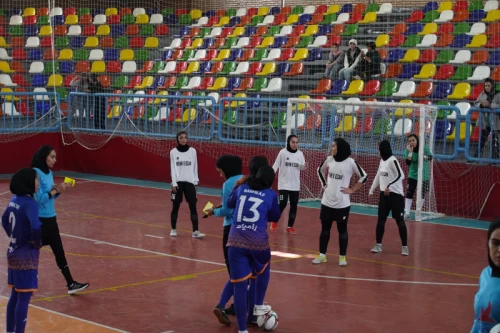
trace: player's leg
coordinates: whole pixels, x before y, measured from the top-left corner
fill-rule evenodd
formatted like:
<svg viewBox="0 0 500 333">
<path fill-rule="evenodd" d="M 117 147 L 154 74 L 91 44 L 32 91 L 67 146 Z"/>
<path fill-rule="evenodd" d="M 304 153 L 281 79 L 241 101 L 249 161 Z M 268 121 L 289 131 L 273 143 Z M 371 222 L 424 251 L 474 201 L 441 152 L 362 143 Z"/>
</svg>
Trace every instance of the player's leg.
<svg viewBox="0 0 500 333">
<path fill-rule="evenodd" d="M 251 260 L 247 249 L 239 248 L 230 246 L 228 251 L 230 266 L 231 283 L 233 283 L 234 293 L 234 304 L 238 325 L 239 332 L 246 332 L 247 326 L 247 302 L 248 280 L 252 275 L 252 269 Z"/>
<path fill-rule="evenodd" d="M 285 209 L 288 203 L 288 195 L 289 191 L 285 190 L 279 190 L 279 207 L 281 212 L 283 212 Z M 273 233 L 274 232 L 277 230 L 277 223 L 272 221 L 270 229 Z"/>
<path fill-rule="evenodd" d="M 197 201 L 196 188 L 194 184 L 187 182 L 185 184 L 184 193 L 186 200 L 188 203 L 190 211 L 190 217 L 192 224 L 193 235 L 191 236 L 194 238 L 201 238 L 205 236 L 205 235 L 199 232 L 198 227 L 198 219 L 197 206 L 196 208 Z"/>
<path fill-rule="evenodd" d="M 403 210 L 404 204 L 404 199 L 402 195 L 394 193 L 391 193 L 389 197 L 390 206 L 391 212 L 392 210 L 392 215 L 396 222 L 398 226 L 400 237 L 402 244 L 402 255 L 408 256 L 409 254 L 407 243 L 407 228 L 405 223 Z"/>
<path fill-rule="evenodd" d="M 423 206 L 425 201 L 425 197 L 426 195 L 429 191 L 430 184 L 429 180 L 427 180 L 422 182 L 422 199 L 420 203 L 421 204 L 417 206 L 418 211 L 419 210 L 421 210 Z M 406 213 L 405 215 L 405 220 L 406 218 Z"/>
<path fill-rule="evenodd" d="M 297 209 L 299 198 L 300 191 L 289 191 L 289 196 L 290 206 L 288 224 L 287 232 L 291 233 L 292 234 L 296 234 L 296 232 L 294 228 L 294 224 L 296 219 Z"/>
<path fill-rule="evenodd" d="M 339 241 L 339 266 L 347 266 L 346 256 L 348 245 L 348 236 L 347 227 L 350 209 L 350 207 L 345 207 L 347 208 L 337 209 L 337 214 L 336 218 L 337 226 Z"/>
<path fill-rule="evenodd" d="M 217 310 L 217 312 L 224 312 L 215 315 L 218 317 L 224 318 L 222 323 L 228 325 L 230 324 L 229 318 L 227 318 L 227 315 L 235 315 L 234 308 L 234 303 L 228 309 L 223 309 L 233 295 L 234 291 L 234 288 L 229 278 L 225 285 L 221 294 L 219 302 L 214 309 L 214 314 Z M 222 244 L 225 261 L 228 272 L 230 275 L 230 268 L 228 256 L 228 249 L 227 244 L 229 233 L 231 226 L 224 226 L 223 233 L 223 239 Z M 229 322 L 229 324 L 226 323 Z"/>
<path fill-rule="evenodd" d="M 376 245 L 370 251 L 374 253 L 382 252 L 382 241 L 385 230 L 385 225 L 388 215 L 390 211 L 389 196 L 385 196 L 384 192 L 381 190 L 379 197 L 378 213 L 378 217 L 376 229 Z"/>
<path fill-rule="evenodd" d="M 252 251 L 253 265 L 255 268 L 257 275 L 256 283 L 255 288 L 255 306 L 253 312 L 253 316 L 259 316 L 268 313 L 272 307 L 264 305 L 264 301 L 265 297 L 268 287 L 270 279 L 270 269 L 271 253 L 269 248 L 268 250 Z"/>
<path fill-rule="evenodd" d="M 333 222 L 335 218 L 334 209 L 323 205 L 321 205 L 320 216 L 321 224 L 322 228 L 319 239 L 319 250 L 320 254 L 311 262 L 314 264 L 327 263 L 326 254 L 330 237 L 330 233 Z"/>
<path fill-rule="evenodd" d="M 20 333 L 24 333 L 27 322 L 28 311 L 30 300 L 32 296 L 33 292 L 29 291 L 30 292 L 18 292 L 18 298 L 15 311 L 15 331 L 11 332 Z"/>
<path fill-rule="evenodd" d="M 12 285 L 11 293 L 6 309 L 6 329 L 7 333 L 14 333 L 15 331 L 16 323 L 15 318 L 16 310 L 18 299 L 18 295 L 19 293 L 15 291 L 15 289 Z M 10 269 L 9 268 L 9 278 L 11 274 Z M 9 284 L 10 286 L 10 281 Z"/>
<path fill-rule="evenodd" d="M 177 235 L 176 228 L 178 216 L 179 209 L 183 199 L 183 182 L 178 182 L 178 184 L 176 192 L 171 192 L 172 209 L 171 214 L 171 231 L 170 236 L 176 237 Z"/>
<path fill-rule="evenodd" d="M 410 217 L 410 212 L 413 200 L 413 198 L 417 185 L 417 181 L 416 179 L 408 178 L 408 185 L 406 193 L 405 206 L 405 219 L 409 219 Z"/>
</svg>

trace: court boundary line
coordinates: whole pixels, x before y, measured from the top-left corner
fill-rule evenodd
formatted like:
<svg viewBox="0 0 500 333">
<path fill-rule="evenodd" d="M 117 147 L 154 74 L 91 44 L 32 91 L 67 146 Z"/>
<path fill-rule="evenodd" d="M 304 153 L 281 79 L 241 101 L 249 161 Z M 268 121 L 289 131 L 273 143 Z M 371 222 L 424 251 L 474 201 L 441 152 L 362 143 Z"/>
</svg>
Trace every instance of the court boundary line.
<svg viewBox="0 0 500 333">
<path fill-rule="evenodd" d="M 358 278 L 326 275 L 322 275 L 294 272 L 275 270 L 271 270 L 272 273 L 284 274 L 285 275 L 331 279 L 353 281 L 380 282 L 378 283 L 392 283 L 407 284 L 428 285 L 451 286 L 478 287 L 478 284 L 456 283 L 435 282 L 423 281 L 393 280 L 374 279 L 366 278 Z M 174 258 L 219 266 L 225 266 L 225 264 L 206 260 L 173 255 L 166 253 L 128 246 L 90 238 L 72 235 L 65 233 L 61 233 L 62 236 L 92 242 L 98 242 L 105 245 L 112 246 L 125 249 L 132 250 L 165 256 Z"/>
<path fill-rule="evenodd" d="M 127 331 L 126 331 L 116 328 L 102 324 L 88 320 L 74 316 L 60 312 L 35 305 L 30 302 L 29 306 L 57 315 L 68 318 L 83 322 L 111 330 L 114 331 L 122 333 L 131 333 Z M 0 294 L 0 297 L 8 300 L 10 298 Z"/>
</svg>

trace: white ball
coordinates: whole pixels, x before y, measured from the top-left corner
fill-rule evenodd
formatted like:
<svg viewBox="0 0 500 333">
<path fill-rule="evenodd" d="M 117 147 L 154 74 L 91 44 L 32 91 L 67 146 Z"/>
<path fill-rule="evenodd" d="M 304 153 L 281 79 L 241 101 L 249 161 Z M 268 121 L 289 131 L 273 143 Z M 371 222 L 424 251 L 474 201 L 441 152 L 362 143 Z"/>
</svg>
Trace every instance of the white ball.
<svg viewBox="0 0 500 333">
<path fill-rule="evenodd" d="M 277 313 L 271 310 L 270 312 L 264 315 L 260 316 L 257 317 L 257 323 L 260 329 L 264 331 L 272 331 L 276 329 L 278 325 L 279 319 Z"/>
<path fill-rule="evenodd" d="M 495 326 L 490 330 L 490 332 L 488 333 L 500 333 L 500 324 L 499 324 Z"/>
</svg>

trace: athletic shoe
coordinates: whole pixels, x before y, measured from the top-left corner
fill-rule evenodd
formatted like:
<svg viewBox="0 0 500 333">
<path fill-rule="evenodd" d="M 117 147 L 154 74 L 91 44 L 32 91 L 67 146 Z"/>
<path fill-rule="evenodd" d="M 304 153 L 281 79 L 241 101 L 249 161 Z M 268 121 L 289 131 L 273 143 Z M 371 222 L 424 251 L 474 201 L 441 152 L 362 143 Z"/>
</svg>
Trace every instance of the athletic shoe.
<svg viewBox="0 0 500 333">
<path fill-rule="evenodd" d="M 270 305 L 265 305 L 259 306 L 255 305 L 254 308 L 253 315 L 256 316 L 261 316 L 266 314 L 270 312 L 272 308 L 271 307 Z"/>
<path fill-rule="evenodd" d="M 274 232 L 277 230 L 277 223 L 273 222 L 272 221 L 270 229 L 273 233 Z"/>
<path fill-rule="evenodd" d="M 382 244 L 376 244 L 371 250 L 372 253 L 377 253 L 382 252 Z"/>
<path fill-rule="evenodd" d="M 344 256 L 339 256 L 339 266 L 347 266 L 347 264 L 346 257 Z"/>
<path fill-rule="evenodd" d="M 231 325 L 231 322 L 227 315 L 221 306 L 218 305 L 214 307 L 213 312 L 217 318 L 220 323 L 224 325 L 229 326 Z"/>
<path fill-rule="evenodd" d="M 297 234 L 296 230 L 292 227 L 288 227 L 286 231 L 286 232 L 294 235 Z"/>
<path fill-rule="evenodd" d="M 408 213 L 407 212 L 404 216 L 405 221 L 406 220 L 410 220 L 411 218 L 410 214 Z"/>
<path fill-rule="evenodd" d="M 73 294 L 77 293 L 89 287 L 89 284 L 87 283 L 82 283 L 84 284 L 74 281 L 73 282 L 68 288 L 68 294 L 72 295 Z"/>
<path fill-rule="evenodd" d="M 408 246 L 402 246 L 402 250 L 401 254 L 404 256 L 408 256 L 409 255 L 409 251 Z"/>
<path fill-rule="evenodd" d="M 230 315 L 235 316 L 236 314 L 234 308 L 234 304 L 231 304 L 231 306 L 225 309 L 224 308 L 224 312 L 228 315 Z"/>
<path fill-rule="evenodd" d="M 177 234 L 176 229 L 172 229 L 170 233 L 170 236 L 173 237 L 177 237 Z"/>
<path fill-rule="evenodd" d="M 206 235 L 202 233 L 201 234 L 198 230 L 194 232 L 193 231 L 192 237 L 195 238 L 202 238 Z"/>
<path fill-rule="evenodd" d="M 327 259 L 325 255 L 318 255 L 312 262 L 312 264 L 316 264 L 325 263 L 327 262 Z"/>
</svg>

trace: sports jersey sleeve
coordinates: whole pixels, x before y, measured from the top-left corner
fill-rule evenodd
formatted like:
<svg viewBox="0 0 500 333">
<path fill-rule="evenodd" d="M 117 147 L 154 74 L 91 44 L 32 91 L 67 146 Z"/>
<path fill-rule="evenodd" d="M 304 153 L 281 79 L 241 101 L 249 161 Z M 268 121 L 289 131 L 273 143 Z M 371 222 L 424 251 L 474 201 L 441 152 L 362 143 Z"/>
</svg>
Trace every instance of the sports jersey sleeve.
<svg viewBox="0 0 500 333">
<path fill-rule="evenodd" d="M 177 171 L 175 161 L 174 150 L 171 150 L 170 153 L 170 158 L 171 176 L 171 183 L 173 187 L 176 187 L 177 185 L 177 179 L 178 179 L 177 175 Z"/>
<path fill-rule="evenodd" d="M 406 165 L 410 166 L 412 162 L 413 161 L 408 159 L 409 155 L 409 150 L 407 149 L 405 149 L 404 153 L 404 157 Z M 415 155 L 412 154 L 412 160 Z"/>
<path fill-rule="evenodd" d="M 268 221 L 271 222 L 278 222 L 281 216 L 281 213 L 278 202 L 278 199 L 275 193 L 273 192 L 272 198 L 271 202 L 272 201 L 270 209 L 268 215 Z"/>
<path fill-rule="evenodd" d="M 43 205 L 44 204 L 51 200 L 51 196 L 49 194 L 50 190 L 49 192 L 44 192 L 42 186 L 39 186 L 39 188 L 37 192 L 35 194 L 35 199 L 38 203 Z"/>
<path fill-rule="evenodd" d="M 234 187 L 232 191 L 228 198 L 226 203 L 228 208 L 233 209 L 236 207 L 236 203 L 238 198 L 239 188 L 240 187 Z"/>
<path fill-rule="evenodd" d="M 369 191 L 369 194 L 373 194 L 375 189 L 378 187 L 379 187 L 380 181 L 380 171 L 382 163 L 382 161 L 380 161 L 378 170 L 375 177 L 371 187 Z"/>
<path fill-rule="evenodd" d="M 192 149 L 194 150 L 193 158 L 194 160 L 193 165 L 194 171 L 193 169 L 194 175 L 194 185 L 197 186 L 198 186 L 199 182 L 198 169 L 197 157 L 197 153 L 196 150 Z"/>
<path fill-rule="evenodd" d="M 278 154 L 276 159 L 272 167 L 273 168 L 275 173 L 277 172 L 280 167 L 281 163 L 282 149 Z"/>
<path fill-rule="evenodd" d="M 432 158 L 432 153 L 428 147 L 429 146 L 424 146 L 424 159 L 429 160 L 429 162 Z"/>
<path fill-rule="evenodd" d="M 352 159 L 351 160 L 351 164 L 352 170 L 354 174 L 358 175 L 359 179 L 358 183 L 366 183 L 368 179 L 368 175 L 367 174 L 361 167 L 357 162 L 356 160 Z"/>
<path fill-rule="evenodd" d="M 35 202 L 31 202 L 26 206 L 26 211 L 27 217 L 30 223 L 31 229 L 31 240 L 36 248 L 41 248 L 42 246 L 41 233 L 41 223 L 38 216 L 38 208 Z"/>
<path fill-rule="evenodd" d="M 301 158 L 299 166 L 299 170 L 304 170 L 306 167 L 305 163 L 305 159 L 303 154 L 301 151 Z"/>
<path fill-rule="evenodd" d="M 224 217 L 229 215 L 232 213 L 232 209 L 229 209 L 227 205 L 227 201 L 232 191 L 232 189 L 226 181 L 223 185 L 222 194 L 222 206 L 223 207 L 214 209 L 214 215 L 218 217 Z"/>
<path fill-rule="evenodd" d="M 388 165 L 392 172 L 396 175 L 394 179 L 390 180 L 389 184 L 387 186 L 388 188 L 392 185 L 397 183 L 398 182 L 403 180 L 404 179 L 404 175 L 397 159 L 395 157 L 392 162 L 388 164 Z"/>
<path fill-rule="evenodd" d="M 317 173 L 321 183 L 324 188 L 327 184 L 327 182 L 324 176 L 324 175 L 328 168 L 328 164 L 333 160 L 333 156 L 329 156 L 325 158 L 317 169 Z"/>
<path fill-rule="evenodd" d="M 10 237 L 10 229 L 8 225 L 9 223 L 8 209 L 6 209 L 2 215 L 2 226 L 4 229 L 7 235 Z"/>
</svg>

